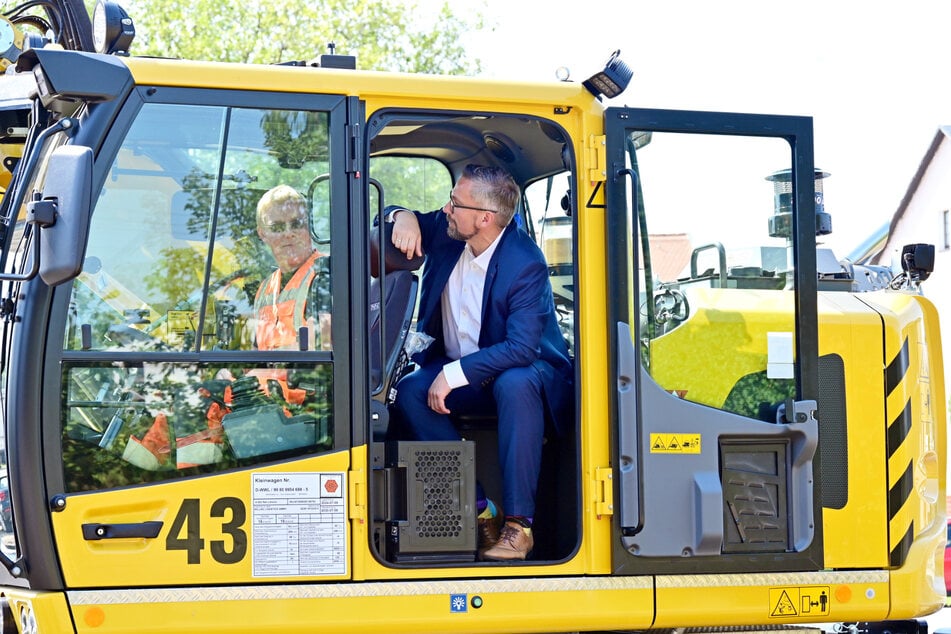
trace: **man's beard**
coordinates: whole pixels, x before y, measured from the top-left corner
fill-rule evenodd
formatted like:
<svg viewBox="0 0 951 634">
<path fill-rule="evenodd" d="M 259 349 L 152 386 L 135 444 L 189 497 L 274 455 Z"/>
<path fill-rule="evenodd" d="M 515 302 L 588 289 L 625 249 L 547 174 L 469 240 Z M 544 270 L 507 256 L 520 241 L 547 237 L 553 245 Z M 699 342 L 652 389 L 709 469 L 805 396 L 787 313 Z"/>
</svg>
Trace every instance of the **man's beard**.
<svg viewBox="0 0 951 634">
<path fill-rule="evenodd" d="M 452 221 L 449 221 L 447 228 L 447 233 L 450 238 L 462 241 L 467 241 L 477 234 L 477 230 L 474 229 L 471 234 L 464 234 L 459 230 L 458 225 Z"/>
</svg>

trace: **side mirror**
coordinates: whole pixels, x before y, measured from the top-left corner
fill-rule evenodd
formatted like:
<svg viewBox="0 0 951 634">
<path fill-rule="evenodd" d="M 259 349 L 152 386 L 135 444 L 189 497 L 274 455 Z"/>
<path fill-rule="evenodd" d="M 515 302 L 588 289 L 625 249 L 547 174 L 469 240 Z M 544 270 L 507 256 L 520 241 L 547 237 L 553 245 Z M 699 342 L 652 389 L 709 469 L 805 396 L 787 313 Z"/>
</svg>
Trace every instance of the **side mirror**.
<svg viewBox="0 0 951 634">
<path fill-rule="evenodd" d="M 91 213 L 92 166 L 93 162 L 92 151 L 88 147 L 68 145 L 53 150 L 47 165 L 47 174 L 40 201 L 34 201 L 31 206 L 39 203 L 53 206 L 55 212 L 52 223 L 39 228 L 40 248 L 39 275 L 47 285 L 54 286 L 73 279 L 81 272 L 87 243 L 89 221 Z"/>
</svg>

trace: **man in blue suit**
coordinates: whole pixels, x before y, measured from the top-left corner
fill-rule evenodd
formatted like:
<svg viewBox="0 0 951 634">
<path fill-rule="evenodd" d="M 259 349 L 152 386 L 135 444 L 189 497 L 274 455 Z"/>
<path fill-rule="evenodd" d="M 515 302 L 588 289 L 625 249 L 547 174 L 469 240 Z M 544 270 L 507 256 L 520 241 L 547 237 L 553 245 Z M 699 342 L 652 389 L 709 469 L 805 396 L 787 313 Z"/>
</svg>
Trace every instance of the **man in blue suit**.
<svg viewBox="0 0 951 634">
<path fill-rule="evenodd" d="M 394 406 L 403 436 L 418 440 L 458 440 L 460 436 L 449 415 L 490 413 L 498 417 L 499 458 L 502 474 L 504 521 L 500 528 L 502 511 L 478 491 L 480 553 L 485 560 L 524 560 L 533 548 L 532 528 L 546 418 L 552 422 L 556 432 L 565 431 L 573 417 L 573 374 L 566 344 L 557 323 L 546 261 L 538 246 L 513 220 L 519 200 L 520 190 L 511 175 L 499 168 L 469 165 L 454 187 L 442 211 L 425 214 L 389 207 L 385 220 L 393 223 L 392 242 L 409 258 L 425 255 L 417 328 L 435 338 L 432 345 L 414 358 L 419 368 L 399 382 Z"/>
</svg>

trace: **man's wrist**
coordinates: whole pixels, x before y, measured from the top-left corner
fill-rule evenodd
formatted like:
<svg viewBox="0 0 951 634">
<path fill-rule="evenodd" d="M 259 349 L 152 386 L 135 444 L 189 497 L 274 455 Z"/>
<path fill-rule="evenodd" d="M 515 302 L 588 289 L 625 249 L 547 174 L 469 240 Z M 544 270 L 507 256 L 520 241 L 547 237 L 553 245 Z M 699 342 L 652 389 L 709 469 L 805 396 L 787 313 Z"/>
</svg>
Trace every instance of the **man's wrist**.
<svg viewBox="0 0 951 634">
<path fill-rule="evenodd" d="M 384 220 L 388 223 L 393 223 L 395 220 L 397 214 L 401 212 L 405 212 L 409 210 L 407 210 L 402 208 L 398 208 L 391 211 L 385 216 Z"/>
</svg>

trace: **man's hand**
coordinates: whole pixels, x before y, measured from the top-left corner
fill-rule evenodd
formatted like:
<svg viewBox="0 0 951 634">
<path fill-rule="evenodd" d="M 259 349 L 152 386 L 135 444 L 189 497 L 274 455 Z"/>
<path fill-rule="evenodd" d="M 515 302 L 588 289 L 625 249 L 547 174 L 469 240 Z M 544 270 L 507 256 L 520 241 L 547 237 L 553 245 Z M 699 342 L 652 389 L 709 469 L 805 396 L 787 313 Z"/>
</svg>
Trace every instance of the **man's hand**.
<svg viewBox="0 0 951 634">
<path fill-rule="evenodd" d="M 421 233 L 418 221 L 414 213 L 406 210 L 397 210 L 393 212 L 393 222 L 392 241 L 394 246 L 406 255 L 407 261 L 423 254 L 422 247 Z"/>
<path fill-rule="evenodd" d="M 440 371 L 428 390 L 428 406 L 437 413 L 450 415 L 451 411 L 446 408 L 445 399 L 452 390 L 447 381 L 444 372 Z"/>
</svg>

